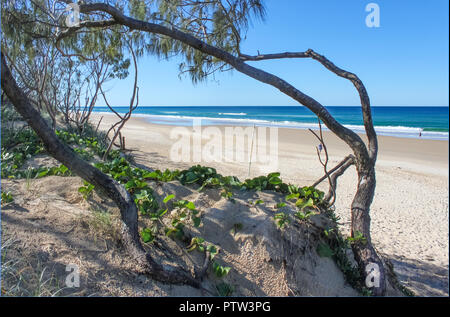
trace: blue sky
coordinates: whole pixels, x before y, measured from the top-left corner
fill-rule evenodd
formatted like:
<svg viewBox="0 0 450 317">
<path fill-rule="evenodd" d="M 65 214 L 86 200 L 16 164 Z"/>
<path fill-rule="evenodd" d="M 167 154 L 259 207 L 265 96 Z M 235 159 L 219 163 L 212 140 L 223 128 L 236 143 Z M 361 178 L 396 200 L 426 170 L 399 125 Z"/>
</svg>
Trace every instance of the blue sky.
<svg viewBox="0 0 450 317">
<path fill-rule="evenodd" d="M 448 17 L 449 5 L 447 0 L 420 1 L 416 0 L 385 0 L 381 1 L 347 0 L 318 0 L 314 1 L 298 0 L 266 0 L 267 17 L 265 22 L 254 22 L 242 47 L 243 53 L 249 54 L 291 51 L 303 51 L 310 48 L 332 60 L 337 66 L 356 73 L 363 81 L 369 93 L 373 106 L 448 106 L 449 102 L 449 50 Z M 140 106 L 236 106 L 297 105 L 297 102 L 284 95 L 273 87 L 263 84 L 236 71 L 216 74 L 215 80 L 193 85 L 188 77 L 178 78 L 178 60 L 161 61 L 152 56 L 145 56 L 139 62 Z M 351 83 L 329 72 L 318 63 L 307 59 L 287 59 L 250 63 L 279 76 L 327 106 L 359 106 L 359 98 Z M 129 101 L 132 81 L 130 77 L 125 80 L 110 82 L 108 96 L 111 103 L 117 106 L 126 106 Z M 366 17 L 369 13 L 365 11 L 366 5 L 372 2 L 378 3 L 380 10 L 380 28 L 368 28 L 365 23 Z M 100 99 L 98 105 L 104 105 Z"/>
</svg>

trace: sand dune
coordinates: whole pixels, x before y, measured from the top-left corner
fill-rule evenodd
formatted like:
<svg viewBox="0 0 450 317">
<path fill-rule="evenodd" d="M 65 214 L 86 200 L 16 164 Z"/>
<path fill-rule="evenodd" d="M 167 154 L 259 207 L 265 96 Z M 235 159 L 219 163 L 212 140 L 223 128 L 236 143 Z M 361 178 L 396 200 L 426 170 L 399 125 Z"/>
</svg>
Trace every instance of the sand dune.
<svg viewBox="0 0 450 317">
<path fill-rule="evenodd" d="M 371 210 L 372 223 L 371 228 L 373 242 L 378 251 L 390 258 L 401 281 L 420 296 L 448 295 L 448 141 L 409 139 L 379 136 L 379 155 L 377 163 L 377 184 L 375 197 Z M 132 149 L 137 162 L 156 169 L 175 168 L 182 169 L 197 164 L 212 166 L 224 175 L 235 175 L 242 179 L 248 178 L 248 162 L 174 162 L 171 158 L 171 149 L 177 140 L 170 138 L 175 126 L 149 124 L 142 117 L 131 118 L 123 130 L 127 147 Z M 315 148 L 318 142 L 307 130 L 278 129 L 278 169 L 284 181 L 302 185 L 310 185 L 322 175 L 322 168 L 317 158 Z M 341 218 L 343 232 L 349 232 L 350 212 L 349 207 L 356 189 L 356 171 L 351 167 L 338 181 L 336 212 Z M 324 136 L 330 156 L 329 166 L 333 166 L 351 152 L 347 145 L 332 134 L 324 132 Z M 253 177 L 273 171 L 268 164 L 252 161 L 250 176 Z M 114 116 L 94 114 L 91 121 L 96 124 L 102 115 L 101 129 L 107 128 L 115 120 Z M 328 185 L 324 183 L 318 186 L 326 191 Z M 224 151 L 231 150 L 226 148 L 223 141 Z M 219 127 L 223 132 L 225 127 Z"/>
</svg>

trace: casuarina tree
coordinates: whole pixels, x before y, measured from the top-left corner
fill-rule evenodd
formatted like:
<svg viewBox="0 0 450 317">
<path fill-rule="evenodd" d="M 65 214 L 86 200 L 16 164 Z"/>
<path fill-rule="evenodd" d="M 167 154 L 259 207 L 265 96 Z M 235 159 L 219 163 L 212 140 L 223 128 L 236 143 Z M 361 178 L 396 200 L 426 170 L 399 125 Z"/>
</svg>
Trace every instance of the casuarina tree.
<svg viewBox="0 0 450 317">
<path fill-rule="evenodd" d="M 311 49 L 299 52 L 287 52 L 251 55 L 241 51 L 241 43 L 245 36 L 252 17 L 264 18 L 265 11 L 262 0 L 187 0 L 115 1 L 81 1 L 74 7 L 77 23 L 65 23 L 66 15 L 57 16 L 54 11 L 55 6 L 51 7 L 45 4 L 53 1 L 30 1 L 31 6 L 35 5 L 33 12 L 55 17 L 53 23 L 55 27 L 46 32 L 46 36 L 52 35 L 54 45 L 62 55 L 87 59 L 98 50 L 93 39 L 121 52 L 125 42 L 131 37 L 138 57 L 148 54 L 162 57 L 181 56 L 185 59 L 180 65 L 180 72 L 189 74 L 194 82 L 206 79 L 218 71 L 237 71 L 279 90 L 316 114 L 323 124 L 347 144 L 353 152 L 350 163 L 355 165 L 358 177 L 356 192 L 351 207 L 351 233 L 353 237 L 364 237 L 364 242 L 351 244 L 361 272 L 365 278 L 370 279 L 375 269 L 378 278 L 371 288 L 374 295 L 385 295 L 385 275 L 383 263 L 372 245 L 370 234 L 370 209 L 376 185 L 375 170 L 378 148 L 377 138 L 373 124 L 369 97 L 365 87 L 357 75 L 338 67 L 327 58 Z M 313 59 L 338 76 L 348 80 L 353 84 L 360 98 L 367 143 L 357 134 L 337 121 L 322 104 L 278 76 L 254 66 L 255 62 L 272 59 L 306 59 Z M 107 188 L 115 202 L 120 206 L 124 223 L 124 233 L 128 234 L 132 252 L 143 259 L 136 228 L 136 211 L 125 190 L 91 167 L 85 167 L 72 152 L 65 148 L 43 124 L 30 124 L 43 139 L 50 153 L 82 177 L 98 186 Z M 2 56 L 2 88 L 25 119 L 32 120 L 38 113 L 32 111 L 32 106 L 20 91 L 7 67 L 6 60 Z M 151 271 L 159 270 L 154 261 L 146 256 Z M 174 279 L 189 281 L 187 275 L 183 273 Z M 112 61 L 118 65 L 125 59 L 124 55 Z M 24 9 L 16 1 L 11 10 Z M 68 1 L 54 1 L 59 5 L 72 3 Z M 174 273 L 169 269 L 163 269 L 168 274 Z M 341 166 L 348 167 L 349 161 Z M 9 48 L 2 46 L 2 51 Z M 335 172 L 343 172 L 340 168 Z"/>
</svg>

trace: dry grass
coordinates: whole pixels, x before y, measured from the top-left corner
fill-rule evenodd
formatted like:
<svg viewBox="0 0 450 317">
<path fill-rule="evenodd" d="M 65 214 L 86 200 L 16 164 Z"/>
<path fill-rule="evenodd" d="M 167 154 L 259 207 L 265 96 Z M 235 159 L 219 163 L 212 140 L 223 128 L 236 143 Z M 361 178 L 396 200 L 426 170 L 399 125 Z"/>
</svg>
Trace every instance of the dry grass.
<svg viewBox="0 0 450 317">
<path fill-rule="evenodd" d="M 120 229 L 118 216 L 106 210 L 95 208 L 91 208 L 91 213 L 88 215 L 80 215 L 79 220 L 83 226 L 87 227 L 92 234 L 92 236 L 96 239 L 111 240 L 116 242 L 120 240 Z"/>
<path fill-rule="evenodd" d="M 10 238 L 2 242 L 1 249 L 2 260 L 1 271 L 2 280 L 1 291 L 1 296 L 20 296 L 43 297 L 49 297 L 58 296 L 65 287 L 62 287 L 63 283 L 57 279 L 55 273 L 46 267 L 38 260 L 32 263 L 27 259 L 14 257 L 9 258 L 9 252 L 17 241 Z"/>
</svg>

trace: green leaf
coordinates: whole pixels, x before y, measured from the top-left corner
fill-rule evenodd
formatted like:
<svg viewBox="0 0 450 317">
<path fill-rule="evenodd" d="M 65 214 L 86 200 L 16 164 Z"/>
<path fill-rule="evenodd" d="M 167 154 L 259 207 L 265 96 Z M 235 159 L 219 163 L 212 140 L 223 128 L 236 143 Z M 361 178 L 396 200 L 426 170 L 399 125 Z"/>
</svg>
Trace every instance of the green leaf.
<svg viewBox="0 0 450 317">
<path fill-rule="evenodd" d="M 286 206 L 286 203 L 284 202 L 279 202 L 281 203 L 277 203 L 275 207 L 278 209 L 279 209 Z"/>
<path fill-rule="evenodd" d="M 190 184 L 191 183 L 195 183 L 199 178 L 196 174 L 192 172 L 188 172 L 187 174 L 186 172 L 186 183 Z"/>
<path fill-rule="evenodd" d="M 195 210 L 196 206 L 195 208 L 195 204 L 189 201 L 185 206 L 189 209 L 191 210 Z"/>
<path fill-rule="evenodd" d="M 231 267 L 222 267 L 222 276 L 224 276 L 228 274 L 231 269 Z"/>
<path fill-rule="evenodd" d="M 135 182 L 135 186 L 140 189 L 144 188 L 148 186 L 146 182 L 138 180 L 139 179 L 135 179 L 134 182 Z"/>
<path fill-rule="evenodd" d="M 278 173 L 272 173 L 268 175 L 269 183 L 273 185 L 278 185 L 282 183 L 281 179 L 279 178 L 280 174 L 280 173 L 276 172 Z"/>
<path fill-rule="evenodd" d="M 203 244 L 205 240 L 203 238 L 199 237 L 195 237 L 191 239 L 191 242 L 189 246 L 187 247 L 188 251 L 189 252 L 190 252 L 198 248 L 198 249 L 200 252 L 204 252 L 205 249 L 204 248 Z"/>
<path fill-rule="evenodd" d="M 185 200 L 179 200 L 177 201 L 176 201 L 172 204 L 176 207 L 181 209 L 182 208 L 187 204 L 187 201 Z"/>
<path fill-rule="evenodd" d="M 148 201 L 149 195 L 149 194 L 147 190 L 142 190 L 138 192 L 136 192 L 135 197 L 138 200 L 142 200 L 147 199 Z"/>
<path fill-rule="evenodd" d="M 224 297 L 231 296 L 234 291 L 234 287 L 226 283 L 221 283 L 216 285 L 216 288 L 219 296 Z"/>
<path fill-rule="evenodd" d="M 231 267 L 224 267 L 219 264 L 220 263 L 214 262 L 213 265 L 213 270 L 217 277 L 221 278 L 228 274 L 231 269 Z"/>
<path fill-rule="evenodd" d="M 299 195 L 301 194 L 297 193 L 293 193 L 288 195 L 285 197 L 285 201 L 286 199 L 287 201 L 292 199 L 299 198 Z"/>
<path fill-rule="evenodd" d="M 151 229 L 147 228 L 144 228 L 141 232 L 141 237 L 144 243 L 148 243 L 153 242 L 155 237 L 153 235 Z"/>
<path fill-rule="evenodd" d="M 161 217 L 165 214 L 167 213 L 168 209 L 163 209 L 165 210 L 161 209 L 159 212 L 158 216 Z"/>
<path fill-rule="evenodd" d="M 155 171 L 153 172 L 151 172 L 143 174 L 143 176 L 141 176 L 145 179 L 147 178 L 154 179 L 158 179 L 158 175 L 159 176 L 157 172 Z"/>
<path fill-rule="evenodd" d="M 40 172 L 39 174 L 38 172 L 37 178 L 40 178 L 46 176 L 49 172 L 49 170 L 47 170 Z"/>
<path fill-rule="evenodd" d="M 187 215 L 185 212 L 183 212 L 179 215 L 178 219 L 181 221 L 184 221 L 186 219 Z"/>
<path fill-rule="evenodd" d="M 301 212 L 298 212 L 294 214 L 297 218 L 301 220 L 305 220 L 309 218 L 311 216 L 317 214 L 315 213 L 316 212 L 310 211 L 305 213 Z"/>
<path fill-rule="evenodd" d="M 62 174 L 65 174 L 68 170 L 68 168 L 66 166 L 62 165 L 59 167 L 59 169 Z"/>
<path fill-rule="evenodd" d="M 173 219 L 171 223 L 173 227 L 175 227 L 180 223 L 180 219 L 178 218 L 174 218 L 176 219 Z"/>
<path fill-rule="evenodd" d="M 169 235 L 175 234 L 180 230 L 176 228 L 172 228 L 168 229 L 170 228 L 166 229 L 166 236 L 171 236 Z"/>
<path fill-rule="evenodd" d="M 201 218 L 199 217 L 193 217 L 192 219 L 195 227 L 199 227 L 201 223 Z"/>
<path fill-rule="evenodd" d="M 201 244 L 205 241 L 204 238 L 200 237 L 196 237 L 195 240 L 197 244 Z"/>
<path fill-rule="evenodd" d="M 128 190 L 132 189 L 136 187 L 136 184 L 134 180 L 129 180 L 125 185 L 125 189 Z"/>
<path fill-rule="evenodd" d="M 206 249 L 210 254 L 210 260 L 214 260 L 212 259 L 217 255 L 218 251 L 216 247 L 213 245 L 208 245 Z"/>
<path fill-rule="evenodd" d="M 1 204 L 6 204 L 10 203 L 14 201 L 14 199 L 11 193 L 9 192 L 5 192 L 1 191 Z"/>
<path fill-rule="evenodd" d="M 324 243 L 320 243 L 317 247 L 317 249 L 316 250 L 320 257 L 331 257 L 335 254 L 334 253 L 328 245 Z"/>
<path fill-rule="evenodd" d="M 173 194 L 166 196 L 163 201 L 165 203 L 166 203 L 175 197 L 175 195 Z"/>
<path fill-rule="evenodd" d="M 289 216 L 283 212 L 281 212 L 276 214 L 275 214 L 274 218 L 276 221 L 277 225 L 281 228 L 283 228 L 285 225 L 290 223 L 292 221 L 289 218 Z"/>
<path fill-rule="evenodd" d="M 241 223 L 235 223 L 233 226 L 232 232 L 235 234 L 236 233 L 241 230 L 242 230 L 243 226 L 243 224 Z"/>
<path fill-rule="evenodd" d="M 351 243 L 356 243 L 361 242 L 362 244 L 366 244 L 367 242 L 367 240 L 360 231 L 356 231 L 354 234 L 354 237 L 347 237 L 347 239 L 346 240 Z"/>
<path fill-rule="evenodd" d="M 150 220 L 155 221 L 159 219 L 159 215 L 154 213 L 151 213 L 150 216 Z"/>
<path fill-rule="evenodd" d="M 314 206 L 314 202 L 312 198 L 309 198 L 307 202 L 304 204 L 303 208 L 309 207 L 313 207 Z"/>
<path fill-rule="evenodd" d="M 195 250 L 198 246 L 195 244 L 191 244 L 191 245 L 187 247 L 187 252 L 191 252 Z"/>
</svg>

